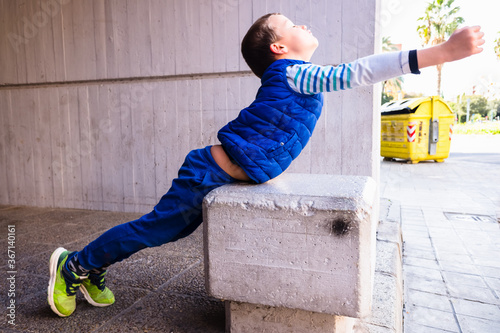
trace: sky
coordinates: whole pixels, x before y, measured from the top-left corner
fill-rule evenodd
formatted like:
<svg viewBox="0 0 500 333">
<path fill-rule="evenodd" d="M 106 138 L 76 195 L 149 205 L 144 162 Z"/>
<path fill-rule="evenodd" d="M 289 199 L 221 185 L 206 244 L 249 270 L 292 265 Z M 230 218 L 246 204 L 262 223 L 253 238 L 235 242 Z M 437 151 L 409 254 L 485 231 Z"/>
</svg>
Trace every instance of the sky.
<svg viewBox="0 0 500 333">
<path fill-rule="evenodd" d="M 500 36 L 500 14 L 500 0 L 455 0 L 454 4 L 460 7 L 459 15 L 465 19 L 463 26 L 469 26 L 480 25 L 485 34 L 484 38 L 486 42 L 483 46 L 483 53 L 458 61 L 444 64 L 442 74 L 442 91 L 446 100 L 456 100 L 456 96 L 463 93 L 471 94 L 474 84 L 478 92 L 481 86 L 493 83 L 497 85 L 495 91 L 500 93 L 500 61 L 496 58 L 493 48 L 495 39 Z M 417 19 L 424 15 L 425 9 L 430 0 L 381 0 L 381 12 L 380 25 L 382 37 L 390 37 L 390 41 L 395 44 L 402 44 L 402 50 L 408 50 L 422 48 L 421 42 L 416 31 L 418 24 Z M 422 93 L 426 95 L 435 95 L 437 88 L 437 75 L 434 67 L 423 69 L 421 75 L 405 75 L 404 80 L 404 91 L 409 92 Z"/>
</svg>

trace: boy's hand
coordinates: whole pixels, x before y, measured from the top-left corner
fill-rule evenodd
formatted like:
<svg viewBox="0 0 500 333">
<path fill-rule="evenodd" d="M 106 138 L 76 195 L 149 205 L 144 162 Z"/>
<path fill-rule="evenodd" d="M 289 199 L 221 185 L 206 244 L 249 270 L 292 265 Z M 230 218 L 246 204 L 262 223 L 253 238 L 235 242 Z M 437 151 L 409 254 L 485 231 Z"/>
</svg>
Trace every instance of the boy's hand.
<svg viewBox="0 0 500 333">
<path fill-rule="evenodd" d="M 483 49 L 479 47 L 485 43 L 484 39 L 482 39 L 484 33 L 480 31 L 480 26 L 475 26 L 471 27 L 465 27 L 458 29 L 450 36 L 449 40 L 442 44 L 448 54 L 448 61 L 453 61 L 457 60 L 482 52 Z"/>
<path fill-rule="evenodd" d="M 475 26 L 471 27 L 464 27 L 455 31 L 446 42 L 426 49 L 418 50 L 417 53 L 418 64 L 420 69 L 426 67 L 437 65 L 447 62 L 459 60 L 481 52 L 483 50 L 480 46 L 484 44 L 484 33 L 480 31 L 480 26 Z"/>
</svg>

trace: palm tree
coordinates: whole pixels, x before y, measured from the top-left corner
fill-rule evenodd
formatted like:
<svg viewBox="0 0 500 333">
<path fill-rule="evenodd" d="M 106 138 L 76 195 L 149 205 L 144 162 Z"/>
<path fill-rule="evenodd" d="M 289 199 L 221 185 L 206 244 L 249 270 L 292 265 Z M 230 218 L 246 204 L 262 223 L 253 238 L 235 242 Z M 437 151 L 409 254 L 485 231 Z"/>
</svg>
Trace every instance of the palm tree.
<svg viewBox="0 0 500 333">
<path fill-rule="evenodd" d="M 389 92 L 385 90 L 390 90 L 401 91 L 402 89 L 402 85 L 404 81 L 402 77 L 397 77 L 383 82 L 382 91 L 382 92 L 388 94 L 388 93 Z M 394 44 L 390 41 L 390 37 L 382 37 L 382 51 L 385 52 L 391 52 L 400 50 L 400 48 L 395 44 Z"/>
<path fill-rule="evenodd" d="M 497 57 L 500 61 L 500 30 L 497 34 L 498 36 L 494 42 L 494 50 Z"/>
<path fill-rule="evenodd" d="M 422 46 L 435 45 L 442 43 L 456 30 L 458 26 L 464 22 L 463 18 L 457 15 L 460 9 L 460 6 L 454 6 L 454 0 L 433 0 L 427 7 L 425 11 L 425 16 L 419 18 L 418 21 L 422 21 L 424 23 L 416 28 L 422 41 Z M 443 64 L 441 64 L 436 66 L 438 75 L 437 82 L 437 94 L 441 96 L 441 77 Z"/>
</svg>

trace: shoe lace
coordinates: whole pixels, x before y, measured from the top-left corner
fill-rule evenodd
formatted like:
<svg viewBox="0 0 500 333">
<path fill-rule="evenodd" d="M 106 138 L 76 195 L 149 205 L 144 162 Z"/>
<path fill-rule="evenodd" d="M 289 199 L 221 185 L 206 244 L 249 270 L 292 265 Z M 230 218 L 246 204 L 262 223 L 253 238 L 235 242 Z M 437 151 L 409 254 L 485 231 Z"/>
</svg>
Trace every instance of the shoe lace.
<svg viewBox="0 0 500 333">
<path fill-rule="evenodd" d="M 66 293 L 67 291 L 68 296 L 72 296 L 76 294 L 80 286 L 80 284 L 67 284 Z"/>
<path fill-rule="evenodd" d="M 105 282 L 105 278 L 106 272 L 104 272 L 100 274 L 89 274 L 89 277 L 88 277 L 91 283 L 95 285 L 100 291 L 104 291 L 105 287 L 106 287 Z"/>
<path fill-rule="evenodd" d="M 73 276 L 72 275 L 72 274 L 68 272 L 63 268 L 62 270 L 62 274 L 64 279 L 66 283 L 66 292 L 68 296 L 72 296 L 76 295 L 76 294 L 79 289 L 81 284 L 81 280 Z"/>
</svg>

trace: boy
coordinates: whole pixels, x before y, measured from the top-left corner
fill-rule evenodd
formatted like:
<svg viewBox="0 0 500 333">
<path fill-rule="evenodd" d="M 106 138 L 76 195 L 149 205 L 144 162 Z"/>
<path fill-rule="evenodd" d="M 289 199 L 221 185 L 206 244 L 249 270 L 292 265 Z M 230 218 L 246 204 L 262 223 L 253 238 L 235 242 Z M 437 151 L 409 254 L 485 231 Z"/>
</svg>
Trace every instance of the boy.
<svg viewBox="0 0 500 333">
<path fill-rule="evenodd" d="M 62 248 L 56 249 L 50 259 L 50 277 L 48 291 L 48 302 L 55 313 L 63 317 L 71 315 L 76 308 L 75 297 L 77 291 L 81 290 L 88 301 L 94 306 L 108 306 L 115 302 L 113 294 L 104 284 L 107 266 L 124 259 L 143 248 L 156 246 L 175 241 L 192 233 L 202 222 L 201 208 L 203 197 L 214 188 L 237 181 L 263 183 L 281 174 L 300 153 L 309 140 L 321 111 L 323 100 L 321 92 L 341 90 L 362 85 L 368 85 L 407 73 L 418 73 L 420 68 L 460 59 L 481 52 L 480 46 L 484 43 L 479 27 L 465 28 L 456 31 L 446 43 L 422 50 L 375 55 L 337 66 L 319 66 L 310 64 L 309 60 L 318 46 L 318 41 L 306 27 L 294 25 L 288 18 L 279 14 L 268 14 L 257 20 L 248 31 L 242 42 L 242 54 L 250 68 L 261 80 L 262 84 L 253 103 L 241 111 L 237 118 L 222 128 L 217 135 L 222 144 L 191 151 L 188 155 L 170 189 L 160 200 L 153 211 L 137 220 L 113 227 L 88 245 L 81 252 L 69 252 Z"/>
</svg>

